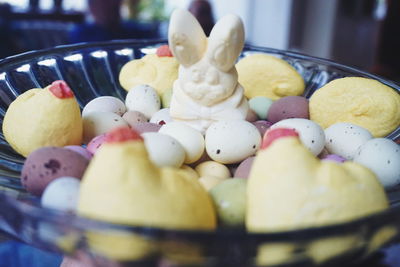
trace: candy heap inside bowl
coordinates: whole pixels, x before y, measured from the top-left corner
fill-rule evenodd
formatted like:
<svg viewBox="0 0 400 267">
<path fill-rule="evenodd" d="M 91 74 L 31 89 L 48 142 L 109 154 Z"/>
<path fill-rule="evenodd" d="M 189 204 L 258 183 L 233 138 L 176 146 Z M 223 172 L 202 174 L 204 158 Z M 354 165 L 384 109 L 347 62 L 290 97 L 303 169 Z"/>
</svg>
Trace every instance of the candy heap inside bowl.
<svg viewBox="0 0 400 267">
<path fill-rule="evenodd" d="M 9 106 L 3 122 L 3 132 L 6 139 L 17 152 L 27 157 L 21 173 L 21 182 L 28 192 L 40 197 L 43 206 L 77 213 L 82 216 L 113 223 L 176 229 L 212 230 L 218 227 L 244 227 L 250 232 L 266 232 L 287 230 L 338 223 L 362 217 L 389 208 L 385 190 L 400 184 L 400 148 L 393 140 L 383 138 L 400 125 L 400 95 L 393 89 L 377 81 L 359 77 L 350 77 L 333 80 L 315 92 L 309 100 L 302 96 L 305 86 L 302 77 L 284 60 L 264 54 L 251 54 L 235 63 L 243 48 L 244 34 L 242 20 L 231 14 L 217 22 L 208 39 L 192 15 L 184 10 L 176 10 L 171 17 L 169 32 L 169 46 L 161 46 L 157 52 L 132 61 L 123 66 L 119 75 L 120 83 L 128 92 L 125 100 L 110 96 L 103 96 L 93 99 L 80 110 L 72 89 L 63 81 L 56 81 L 44 89 L 31 89 L 22 94 Z"/>
</svg>

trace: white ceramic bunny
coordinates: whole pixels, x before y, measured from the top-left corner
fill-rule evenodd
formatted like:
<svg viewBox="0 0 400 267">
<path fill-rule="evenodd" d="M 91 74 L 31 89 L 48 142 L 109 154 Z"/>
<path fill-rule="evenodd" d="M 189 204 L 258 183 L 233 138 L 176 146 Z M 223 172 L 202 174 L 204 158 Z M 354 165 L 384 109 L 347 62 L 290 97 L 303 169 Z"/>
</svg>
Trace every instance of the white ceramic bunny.
<svg viewBox="0 0 400 267">
<path fill-rule="evenodd" d="M 248 104 L 244 94 L 244 90 L 238 82 L 238 76 L 235 66 L 235 62 L 243 48 L 244 42 L 244 28 L 241 19 L 234 15 L 228 15 L 219 20 L 212 30 L 208 39 L 205 35 L 199 23 L 191 13 L 183 9 L 179 9 L 174 11 L 171 17 L 169 29 L 169 45 L 173 54 L 180 64 L 178 79 L 174 82 L 170 110 L 171 117 L 175 120 L 183 121 L 203 133 L 213 121 L 232 119 L 245 119 L 248 111 Z"/>
</svg>

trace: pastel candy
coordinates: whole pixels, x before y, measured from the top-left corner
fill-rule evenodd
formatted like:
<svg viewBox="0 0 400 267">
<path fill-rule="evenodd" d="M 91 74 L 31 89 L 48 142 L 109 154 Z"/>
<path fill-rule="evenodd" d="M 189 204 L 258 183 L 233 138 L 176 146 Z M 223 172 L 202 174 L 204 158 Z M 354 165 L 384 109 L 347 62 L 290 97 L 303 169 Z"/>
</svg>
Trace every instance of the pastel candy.
<svg viewBox="0 0 400 267">
<path fill-rule="evenodd" d="M 309 119 L 309 104 L 307 99 L 301 96 L 288 96 L 280 99 L 274 102 L 269 109 L 267 117 L 267 120 L 271 122 L 271 123 L 275 123 L 281 120 L 292 118 L 298 118 Z"/>
</svg>

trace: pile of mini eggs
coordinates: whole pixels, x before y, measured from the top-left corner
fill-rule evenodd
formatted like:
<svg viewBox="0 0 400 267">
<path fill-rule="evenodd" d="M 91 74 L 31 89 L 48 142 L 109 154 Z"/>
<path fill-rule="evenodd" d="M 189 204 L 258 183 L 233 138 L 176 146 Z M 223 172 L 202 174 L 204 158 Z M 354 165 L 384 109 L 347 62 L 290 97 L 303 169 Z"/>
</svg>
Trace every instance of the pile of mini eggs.
<svg viewBox="0 0 400 267">
<path fill-rule="evenodd" d="M 34 195 L 41 196 L 42 206 L 75 212 L 79 195 L 79 183 L 92 157 L 103 143 L 107 132 L 122 126 L 130 126 L 142 135 L 151 160 L 159 167 L 183 168 L 191 172 L 210 193 L 215 202 L 220 219 L 228 225 L 243 225 L 244 219 L 246 183 L 254 157 L 261 143 L 266 130 L 280 127 L 293 129 L 298 132 L 301 141 L 315 156 L 340 163 L 351 160 L 364 165 L 375 173 L 385 188 L 392 188 L 400 183 L 400 157 L 399 146 L 391 140 L 383 138 L 374 138 L 368 130 L 350 123 L 337 123 L 324 130 L 317 124 L 309 119 L 308 100 L 300 96 L 290 96 L 274 101 L 266 97 L 255 97 L 249 100 L 250 110 L 246 120 L 235 120 L 217 121 L 210 126 L 204 135 L 182 122 L 174 121 L 169 114 L 169 102 L 172 91 L 166 91 L 161 100 L 155 89 L 147 85 L 139 85 L 129 91 L 124 102 L 113 96 L 104 96 L 93 99 L 83 109 L 82 113 L 84 133 L 84 146 L 68 146 L 63 148 L 49 147 L 40 148 L 29 155 L 24 165 L 21 176 L 23 186 Z M 229 206 L 227 202 L 237 203 Z"/>
</svg>

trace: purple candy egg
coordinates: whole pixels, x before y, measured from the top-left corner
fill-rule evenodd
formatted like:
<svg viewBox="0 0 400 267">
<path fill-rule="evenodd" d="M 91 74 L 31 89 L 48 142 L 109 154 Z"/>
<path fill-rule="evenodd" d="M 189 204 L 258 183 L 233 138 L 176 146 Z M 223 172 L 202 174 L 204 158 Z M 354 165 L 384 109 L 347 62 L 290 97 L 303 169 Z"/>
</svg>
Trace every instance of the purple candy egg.
<svg viewBox="0 0 400 267">
<path fill-rule="evenodd" d="M 271 122 L 264 120 L 259 120 L 252 123 L 257 128 L 261 135 L 263 137 L 265 133 L 270 127 L 272 124 Z"/>
<path fill-rule="evenodd" d="M 69 149 L 58 147 L 43 147 L 32 152 L 27 158 L 21 172 L 21 183 L 27 191 L 35 195 L 40 196 L 49 183 L 59 177 L 68 176 L 80 179 L 83 175 L 89 162 L 85 157 L 78 153 Z"/>
<path fill-rule="evenodd" d="M 329 154 L 327 155 L 321 159 L 323 160 L 327 160 L 336 162 L 341 163 L 345 162 L 346 160 L 346 159 L 338 155 L 334 154 Z"/>
<path fill-rule="evenodd" d="M 86 159 L 91 160 L 92 156 L 93 156 L 91 152 L 90 152 L 85 148 L 81 146 L 76 145 L 72 145 L 70 146 L 66 146 L 63 148 L 69 149 L 78 153 L 85 157 Z"/>
<path fill-rule="evenodd" d="M 90 153 L 95 154 L 96 152 L 101 146 L 104 142 L 105 140 L 106 134 L 102 134 L 95 137 L 88 143 L 87 148 L 87 149 Z"/>
<path fill-rule="evenodd" d="M 254 156 L 253 156 L 246 159 L 240 163 L 235 172 L 233 177 L 238 178 L 248 178 L 253 162 L 255 158 Z"/>
<path fill-rule="evenodd" d="M 157 124 L 148 122 L 145 122 L 141 123 L 137 123 L 132 126 L 132 128 L 140 134 L 147 132 L 158 132 L 162 125 Z"/>
<path fill-rule="evenodd" d="M 254 122 L 258 120 L 259 119 L 257 114 L 254 110 L 250 109 L 249 109 L 247 113 L 246 120 L 250 122 Z"/>
<path fill-rule="evenodd" d="M 292 118 L 300 118 L 309 119 L 309 104 L 308 100 L 304 97 L 300 96 L 288 96 L 280 99 L 272 103 L 272 104 L 268 112 L 267 120 L 271 122 L 271 123 L 275 123 L 281 120 Z"/>
</svg>

